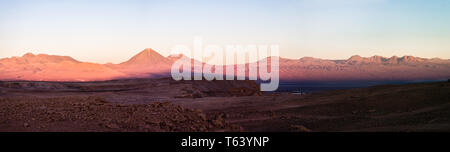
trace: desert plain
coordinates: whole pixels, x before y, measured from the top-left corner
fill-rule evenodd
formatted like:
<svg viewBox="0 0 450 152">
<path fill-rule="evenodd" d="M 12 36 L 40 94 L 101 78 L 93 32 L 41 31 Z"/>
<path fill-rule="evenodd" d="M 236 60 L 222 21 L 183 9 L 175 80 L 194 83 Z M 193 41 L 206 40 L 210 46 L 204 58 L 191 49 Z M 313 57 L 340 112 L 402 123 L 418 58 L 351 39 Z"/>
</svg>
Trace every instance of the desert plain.
<svg viewBox="0 0 450 152">
<path fill-rule="evenodd" d="M 170 78 L 160 78 L 156 79 L 129 79 L 105 81 L 81 82 L 8 81 L 0 81 L 0 131 L 5 132 L 143 132 L 321 132 L 397 132 L 450 131 L 450 82 L 439 82 L 393 85 L 382 85 L 365 88 L 360 88 L 324 91 L 304 94 L 296 94 L 288 92 L 260 92 L 258 84 L 252 81 L 175 81 Z"/>
</svg>

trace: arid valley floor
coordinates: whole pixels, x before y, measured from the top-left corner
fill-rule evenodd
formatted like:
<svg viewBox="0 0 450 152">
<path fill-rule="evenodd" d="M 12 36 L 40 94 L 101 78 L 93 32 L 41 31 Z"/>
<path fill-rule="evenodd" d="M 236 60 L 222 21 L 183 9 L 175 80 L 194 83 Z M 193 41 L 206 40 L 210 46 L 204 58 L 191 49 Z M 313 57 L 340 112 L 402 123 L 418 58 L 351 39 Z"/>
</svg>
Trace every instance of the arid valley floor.
<svg viewBox="0 0 450 152">
<path fill-rule="evenodd" d="M 262 93 L 258 91 L 258 85 L 251 81 L 181 81 L 177 82 L 170 79 L 131 79 L 95 82 L 52 82 L 6 81 L 0 82 L 0 131 L 13 132 L 19 131 L 46 132 L 61 131 L 65 132 L 118 131 L 158 132 L 175 131 L 268 131 L 318 132 L 327 131 L 396 131 L 406 132 L 437 131 L 450 131 L 450 82 L 443 82 L 397 85 L 385 85 L 363 88 L 329 91 L 300 95 L 288 93 Z"/>
</svg>

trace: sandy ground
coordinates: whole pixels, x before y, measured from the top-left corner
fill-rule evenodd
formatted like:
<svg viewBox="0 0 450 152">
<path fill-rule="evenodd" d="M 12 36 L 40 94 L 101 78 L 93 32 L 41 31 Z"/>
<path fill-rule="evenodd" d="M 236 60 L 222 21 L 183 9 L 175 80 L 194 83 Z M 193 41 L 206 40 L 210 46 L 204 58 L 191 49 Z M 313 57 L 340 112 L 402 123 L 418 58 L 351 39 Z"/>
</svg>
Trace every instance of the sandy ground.
<svg viewBox="0 0 450 152">
<path fill-rule="evenodd" d="M 276 94 L 263 94 L 258 92 L 256 84 L 247 81 L 233 82 L 204 82 L 186 81 L 176 82 L 169 79 L 136 79 L 99 82 L 73 83 L 45 82 L 0 82 L 0 131 L 132 131 L 148 131 L 152 132 L 167 131 L 299 131 L 303 132 L 318 131 L 450 131 L 450 86 L 448 82 L 400 85 L 387 85 L 356 89 L 331 91 L 302 95 L 298 95 L 286 93 Z"/>
</svg>

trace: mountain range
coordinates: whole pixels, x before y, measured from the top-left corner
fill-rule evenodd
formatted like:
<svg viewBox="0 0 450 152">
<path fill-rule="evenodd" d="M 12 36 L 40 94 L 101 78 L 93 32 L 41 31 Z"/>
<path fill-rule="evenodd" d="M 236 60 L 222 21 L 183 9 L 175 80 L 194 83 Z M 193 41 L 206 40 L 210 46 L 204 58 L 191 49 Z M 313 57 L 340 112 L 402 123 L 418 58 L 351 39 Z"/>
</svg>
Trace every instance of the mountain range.
<svg viewBox="0 0 450 152">
<path fill-rule="evenodd" d="M 435 58 L 429 59 L 411 56 L 396 57 L 396 56 L 388 58 L 379 56 L 363 57 L 356 55 L 346 60 L 331 60 L 306 57 L 299 59 L 293 59 L 279 58 L 280 81 L 285 81 L 385 81 L 416 80 L 437 80 L 450 78 L 450 60 Z M 0 59 L 0 80 L 19 80 L 42 81 L 97 81 L 117 79 L 136 78 L 145 78 L 166 77 L 170 76 L 170 69 L 172 65 L 179 57 L 170 56 L 165 58 L 153 49 L 145 49 L 127 61 L 119 64 L 101 64 L 86 62 L 82 62 L 67 56 L 61 56 L 41 54 L 36 55 L 31 53 L 27 53 L 21 57 L 13 57 Z"/>
</svg>

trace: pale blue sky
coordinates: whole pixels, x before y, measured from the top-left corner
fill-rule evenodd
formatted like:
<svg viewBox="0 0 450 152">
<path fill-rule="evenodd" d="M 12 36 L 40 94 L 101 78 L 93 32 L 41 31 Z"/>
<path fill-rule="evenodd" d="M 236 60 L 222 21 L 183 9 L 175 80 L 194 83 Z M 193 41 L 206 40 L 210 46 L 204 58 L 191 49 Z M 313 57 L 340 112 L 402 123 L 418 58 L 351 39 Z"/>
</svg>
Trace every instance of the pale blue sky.
<svg viewBox="0 0 450 152">
<path fill-rule="evenodd" d="M 280 56 L 290 58 L 300 58 L 306 56 L 333 59 L 344 59 L 356 54 L 364 56 L 380 55 L 385 56 L 396 56 L 411 55 L 425 57 L 437 57 L 450 59 L 450 0 L 275 0 L 271 1 L 263 0 L 244 1 L 240 0 L 228 0 L 218 1 L 208 0 L 178 1 L 126 0 L 0 0 L 0 58 L 22 55 L 27 52 L 66 55 L 85 61 L 105 63 L 109 62 L 118 63 L 126 60 L 145 48 L 153 48 L 167 56 L 174 45 L 181 44 L 191 45 L 194 36 L 202 36 L 206 44 L 280 44 Z"/>
</svg>

